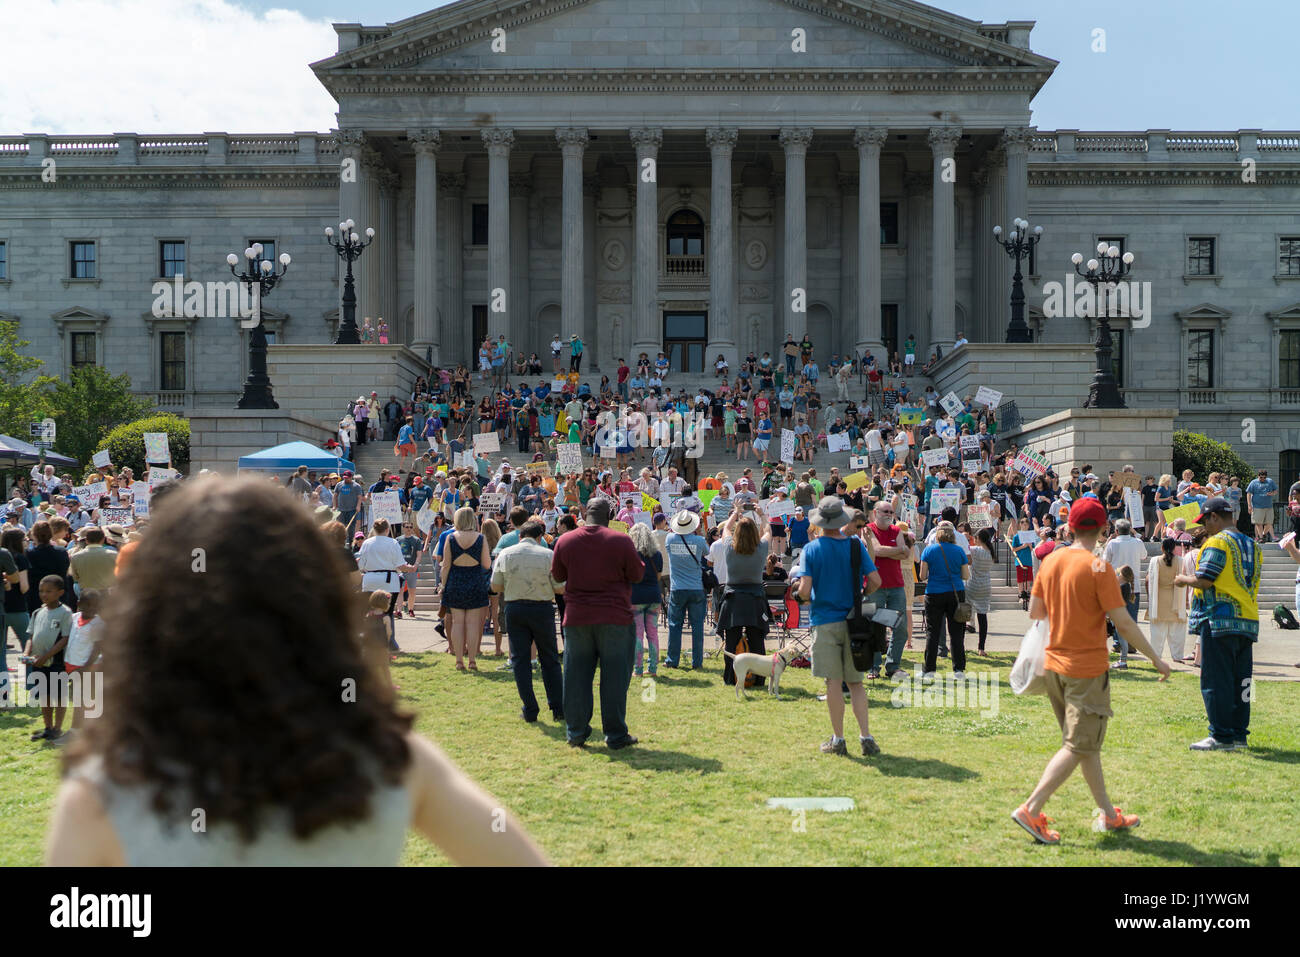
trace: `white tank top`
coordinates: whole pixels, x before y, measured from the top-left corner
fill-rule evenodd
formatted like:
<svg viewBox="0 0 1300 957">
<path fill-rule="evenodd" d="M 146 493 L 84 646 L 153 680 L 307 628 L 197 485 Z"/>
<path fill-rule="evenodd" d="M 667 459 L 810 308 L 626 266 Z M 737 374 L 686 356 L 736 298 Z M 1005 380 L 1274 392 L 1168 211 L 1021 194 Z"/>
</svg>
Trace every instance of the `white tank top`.
<svg viewBox="0 0 1300 957">
<path fill-rule="evenodd" d="M 152 807 L 152 788 L 148 786 L 123 786 L 108 780 L 98 755 L 89 759 L 72 773 L 94 784 L 120 843 L 127 866 L 298 866 L 321 867 L 344 866 L 398 866 L 411 816 L 411 801 L 405 786 L 381 786 L 371 794 L 371 816 L 365 821 L 331 825 L 302 841 L 293 835 L 289 813 L 284 808 L 264 811 L 256 840 L 245 844 L 231 822 L 209 823 L 204 831 L 195 831 L 192 809 L 175 800 L 174 817 L 164 819 Z"/>
</svg>

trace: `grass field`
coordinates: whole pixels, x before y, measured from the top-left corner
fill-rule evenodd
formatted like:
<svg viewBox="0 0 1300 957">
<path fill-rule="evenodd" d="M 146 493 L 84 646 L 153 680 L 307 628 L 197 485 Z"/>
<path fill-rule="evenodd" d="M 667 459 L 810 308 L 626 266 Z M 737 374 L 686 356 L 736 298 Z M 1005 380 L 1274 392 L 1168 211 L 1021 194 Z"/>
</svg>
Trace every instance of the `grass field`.
<svg viewBox="0 0 1300 957">
<path fill-rule="evenodd" d="M 880 682 L 870 690 L 871 727 L 885 754 L 866 760 L 859 755 L 851 711 L 846 716 L 850 758 L 822 756 L 816 746 L 830 734 L 826 706 L 814 697 L 822 689 L 806 669 L 786 670 L 781 702 L 752 691 L 750 701 L 736 702 L 713 659 L 703 672 L 672 671 L 652 685 L 632 684 L 628 725 L 641 744 L 615 753 L 600 744 L 599 722 L 586 750 L 570 749 L 544 706 L 540 723 L 524 725 L 509 672 L 457 673 L 447 655 L 428 653 L 405 657 L 393 667 L 407 706 L 418 714 L 417 726 L 517 816 L 555 863 L 587 865 L 969 865 L 1300 865 L 1300 805 L 1293 797 L 1300 752 L 1300 683 L 1259 683 L 1254 707 L 1250 753 L 1191 753 L 1186 746 L 1206 734 L 1197 678 L 1182 672 L 1162 686 L 1148 665 L 1116 675 L 1112 688 L 1114 711 L 1103 756 L 1111 798 L 1144 821 L 1132 834 L 1098 835 L 1089 830 L 1092 801 L 1077 773 L 1046 808 L 1063 838 L 1059 847 L 1037 846 L 1007 816 L 1029 793 L 1060 738 L 1046 698 L 1014 696 L 1006 683 L 1012 655 L 971 658 L 969 672 L 998 672 L 997 714 L 985 717 L 978 708 L 890 707 L 892 688 Z M 39 864 L 57 780 L 58 750 L 26 741 L 39 719 L 28 711 L 0 712 L 0 865 Z M 771 797 L 843 796 L 854 799 L 857 810 L 845 813 L 767 809 L 764 802 Z M 444 863 L 439 852 L 415 835 L 409 839 L 403 861 L 412 865 Z"/>
</svg>

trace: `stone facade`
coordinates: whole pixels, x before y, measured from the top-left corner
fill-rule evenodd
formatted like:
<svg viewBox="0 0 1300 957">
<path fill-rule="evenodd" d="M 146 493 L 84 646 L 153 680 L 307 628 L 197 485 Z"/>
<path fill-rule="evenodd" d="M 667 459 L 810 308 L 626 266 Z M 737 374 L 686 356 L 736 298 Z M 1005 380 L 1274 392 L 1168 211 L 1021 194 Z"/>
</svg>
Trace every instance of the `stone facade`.
<svg viewBox="0 0 1300 957">
<path fill-rule="evenodd" d="M 1178 422 L 1234 444 L 1246 458 L 1285 472 L 1283 456 L 1299 452 L 1300 384 L 1278 356 L 1300 331 L 1300 263 L 1280 258 L 1283 238 L 1300 234 L 1300 133 L 1247 130 L 1213 133 L 1036 131 L 1028 104 L 1057 64 L 1030 49 L 1031 22 L 984 24 L 903 0 L 653 0 L 519 0 L 491 6 L 462 1 L 385 27 L 338 24 L 339 51 L 311 66 L 339 103 L 339 129 L 328 133 L 0 137 L 0 318 L 13 318 L 52 372 L 65 375 L 78 348 L 174 410 L 232 406 L 247 370 L 247 333 L 234 318 L 155 318 L 151 309 L 164 241 L 184 243 L 186 280 L 229 280 L 225 254 L 268 239 L 294 263 L 263 309 L 276 346 L 326 344 L 335 332 L 342 272 L 321 231 L 347 217 L 380 232 L 356 266 L 360 317 L 386 317 L 393 341 L 443 362 L 471 361 L 477 334 L 504 332 L 517 350 L 543 354 L 553 333 L 584 335 L 590 372 L 662 344 L 666 311 L 699 311 L 708 317 L 703 356 L 774 350 L 786 331 L 810 334 L 823 357 L 916 335 L 923 359 L 960 330 L 975 344 L 1002 341 L 1012 265 L 990 230 L 1023 215 L 1046 230 L 1025 283 L 1030 319 L 1041 343 L 1078 348 L 1096 334 L 1092 320 L 1041 316 L 1046 284 L 1066 280 L 1070 254 L 1116 238 L 1137 256 L 1133 278 L 1152 282 L 1150 325 L 1121 320 L 1120 374 L 1129 405 L 1178 409 Z M 1064 373 L 1038 353 L 1006 380 L 1051 407 L 1050 378 Z M 668 255 L 669 219 L 683 212 L 699 217 L 699 254 Z M 1191 380 L 1188 353 L 1213 331 L 1212 385 Z M 71 242 L 95 242 L 96 279 L 71 279 Z M 1213 269 L 1194 275 L 1188 240 L 1215 239 Z M 1062 377 L 1056 408 L 1081 402 L 1077 368 Z M 178 381 L 163 382 L 163 342 L 185 355 Z"/>
<path fill-rule="evenodd" d="M 227 473 L 236 472 L 238 458 L 272 446 L 299 440 L 319 445 L 325 437 L 318 422 L 286 411 L 232 409 L 198 409 L 190 411 L 191 441 L 190 470 L 195 475 L 202 469 Z"/>
<path fill-rule="evenodd" d="M 1007 438 L 1022 447 L 1030 447 L 1044 454 L 1057 474 L 1068 474 L 1070 469 L 1089 464 L 1100 474 L 1131 464 L 1139 476 L 1152 475 L 1156 479 L 1172 470 L 1172 439 L 1176 411 L 1172 409 L 1069 409 L 1028 422 L 1020 429 L 1008 434 Z"/>
</svg>

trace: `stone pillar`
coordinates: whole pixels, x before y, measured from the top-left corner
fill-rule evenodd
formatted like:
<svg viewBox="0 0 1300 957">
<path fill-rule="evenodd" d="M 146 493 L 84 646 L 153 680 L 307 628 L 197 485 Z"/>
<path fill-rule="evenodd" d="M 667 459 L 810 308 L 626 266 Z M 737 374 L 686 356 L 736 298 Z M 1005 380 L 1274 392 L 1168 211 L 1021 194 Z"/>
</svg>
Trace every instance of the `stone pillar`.
<svg viewBox="0 0 1300 957">
<path fill-rule="evenodd" d="M 471 344 L 472 332 L 471 316 L 465 313 L 463 285 L 463 193 L 466 179 L 464 172 L 443 172 L 438 176 L 438 193 L 441 206 L 439 219 L 444 250 L 441 264 L 442 316 L 439 337 L 442 344 L 444 361 L 451 363 L 465 363 L 471 371 L 475 370 L 477 344 Z"/>
<path fill-rule="evenodd" d="M 1005 251 L 990 235 L 988 239 L 987 256 L 982 265 L 986 275 L 986 297 L 990 342 L 1004 342 L 1010 319 L 1009 303 L 1013 268 Z M 988 189 L 990 217 L 989 230 L 1001 224 L 1005 233 L 1009 231 L 1010 219 L 1006 217 L 1006 156 L 1001 150 L 994 150 L 985 155 L 989 176 Z"/>
<path fill-rule="evenodd" d="M 784 274 L 785 251 L 783 239 L 784 235 L 785 204 L 784 200 L 785 188 L 784 177 L 773 177 L 773 181 L 769 187 L 769 199 L 772 207 L 773 221 L 770 244 L 772 264 L 773 290 L 771 327 L 756 348 L 759 354 L 766 349 L 772 351 L 775 361 L 784 363 L 782 349 L 786 332 L 794 332 L 786 324 L 786 306 L 782 300 L 780 284 Z"/>
<path fill-rule="evenodd" d="M 584 324 L 582 334 L 587 349 L 584 353 L 584 365 L 590 372 L 600 372 L 601 357 L 598 352 L 603 351 L 613 359 L 626 351 L 623 342 L 615 339 L 612 330 L 600 336 L 595 293 L 597 272 L 596 253 L 596 226 L 597 204 L 600 193 L 599 175 L 589 174 L 583 176 L 583 220 L 584 280 L 583 284 Z M 551 332 L 542 331 L 542 336 L 550 336 Z"/>
<path fill-rule="evenodd" d="M 379 272 L 378 295 L 378 311 L 389 323 L 389 342 L 408 342 L 412 331 L 406 329 L 399 313 L 397 293 L 397 247 L 396 201 L 401 182 L 401 176 L 392 170 L 383 169 L 375 176 L 380 198 L 376 224 L 377 240 L 369 254 L 378 253 Z"/>
<path fill-rule="evenodd" d="M 839 205 L 841 212 L 839 245 L 840 249 L 839 275 L 840 301 L 839 317 L 831 352 L 842 354 L 857 348 L 858 320 L 858 280 L 862 267 L 859 251 L 859 205 L 857 201 L 860 187 L 858 173 L 840 173 L 836 176 L 840 192 Z"/>
<path fill-rule="evenodd" d="M 365 138 L 362 129 L 339 129 L 338 138 L 340 150 L 339 212 L 338 223 L 350 218 L 357 222 L 358 232 L 363 233 L 367 224 L 361 222 L 364 171 L 362 164 L 362 151 L 365 144 Z M 342 318 L 341 305 L 346 273 L 345 263 L 338 266 L 338 294 L 341 324 Z M 214 141 L 209 137 L 210 152 Z M 359 312 L 357 319 L 359 326 L 361 317 Z M 224 148 L 224 137 L 221 144 Z"/>
<path fill-rule="evenodd" d="M 964 331 L 972 342 L 992 342 L 993 319 L 987 310 L 989 275 L 985 265 L 989 259 L 989 247 L 992 243 L 993 214 L 990 207 L 989 170 L 985 165 L 972 172 L 972 183 L 974 203 L 973 229 L 972 310 L 971 328 Z"/>
<path fill-rule="evenodd" d="M 662 142 L 662 128 L 641 128 L 631 130 L 629 135 L 636 150 L 636 195 L 633 288 L 633 305 L 635 336 L 632 351 L 635 355 L 644 350 L 653 358 L 662 347 L 662 327 L 656 312 L 658 252 L 657 233 L 657 151 Z"/>
<path fill-rule="evenodd" d="M 961 129 L 956 127 L 930 128 L 928 139 L 933 155 L 932 189 L 933 193 L 932 223 L 933 261 L 932 274 L 930 340 L 943 346 L 945 355 L 955 339 L 955 167 L 954 152 L 961 135 Z"/>
<path fill-rule="evenodd" d="M 930 193 L 933 179 L 927 173 L 907 173 L 904 178 L 907 211 L 906 256 L 907 294 L 905 331 L 900 328 L 900 334 L 905 342 L 907 333 L 914 334 L 917 342 L 917 368 L 924 365 L 930 353 L 930 329 L 929 324 L 930 296 L 928 255 L 930 234 Z"/>
<path fill-rule="evenodd" d="M 806 178 L 805 163 L 807 150 L 814 134 L 811 128 L 781 128 L 779 140 L 785 151 L 785 207 L 784 230 L 784 288 L 778 291 L 784 301 L 782 309 L 788 329 L 796 341 L 800 341 L 807 330 L 807 277 Z M 800 311 L 795 311 L 795 290 L 800 290 L 801 306 Z M 816 343 L 817 349 L 824 349 L 824 344 Z"/>
<path fill-rule="evenodd" d="M 361 184 L 361 213 L 352 217 L 356 220 L 356 232 L 364 238 L 366 229 L 373 226 L 376 230 L 374 241 L 354 265 L 354 277 L 359 272 L 357 295 L 357 320 L 359 329 L 365 317 L 370 317 L 377 334 L 379 317 L 388 321 L 391 335 L 396 317 L 383 314 L 382 299 L 382 259 L 386 249 L 391 247 L 395 240 L 393 236 L 384 234 L 379 230 L 380 196 L 379 181 L 384 170 L 382 155 L 367 146 L 363 150 Z"/>
<path fill-rule="evenodd" d="M 711 154 L 710 230 L 709 276 L 710 283 L 709 340 L 705 357 L 705 371 L 709 370 L 719 353 L 725 355 L 731 368 L 737 368 L 736 316 L 735 245 L 733 239 L 732 153 L 738 137 L 738 129 L 713 127 L 707 130 L 705 139 Z"/>
<path fill-rule="evenodd" d="M 510 336 L 510 316 L 516 306 L 508 300 L 511 284 L 509 231 L 510 219 L 509 196 L 509 155 L 514 139 L 513 130 L 505 128 L 487 128 L 480 132 L 489 156 L 489 253 L 487 295 L 488 301 L 488 335 L 495 342 L 499 335 Z"/>
<path fill-rule="evenodd" d="M 510 261 L 512 265 L 509 299 L 509 326 L 506 334 L 516 357 L 521 351 L 525 355 L 533 351 L 542 352 L 538 342 L 542 335 L 531 323 L 530 267 L 529 245 L 530 199 L 532 192 L 532 174 L 528 172 L 514 172 L 509 175 L 510 201 Z"/>
<path fill-rule="evenodd" d="M 415 193 L 413 250 L 414 314 L 411 347 L 421 356 L 431 349 L 434 364 L 441 363 L 442 332 L 436 321 L 440 263 L 438 259 L 438 188 L 437 157 L 441 144 L 439 131 L 430 129 L 408 130 L 407 136 L 415 151 Z"/>
<path fill-rule="evenodd" d="M 562 257 L 561 341 L 567 343 L 573 335 L 583 336 L 585 332 L 585 270 L 583 196 L 583 156 L 589 137 L 586 128 L 561 128 L 556 130 L 556 137 L 562 153 Z M 594 345 L 584 339 L 584 350 L 594 350 Z"/>
<path fill-rule="evenodd" d="M 860 128 L 855 131 L 854 144 L 858 148 L 859 168 L 857 270 L 858 298 L 857 304 L 858 316 L 855 347 L 860 355 L 867 349 L 878 350 L 883 346 L 881 324 L 880 193 L 880 152 L 889 132 L 886 128 Z"/>
</svg>

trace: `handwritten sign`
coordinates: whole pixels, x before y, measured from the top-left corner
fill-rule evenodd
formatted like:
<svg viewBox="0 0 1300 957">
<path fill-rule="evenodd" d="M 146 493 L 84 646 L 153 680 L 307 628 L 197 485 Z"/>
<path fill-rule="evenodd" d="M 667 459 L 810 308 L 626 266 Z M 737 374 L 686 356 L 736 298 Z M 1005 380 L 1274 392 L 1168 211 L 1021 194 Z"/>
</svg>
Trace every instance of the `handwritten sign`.
<svg viewBox="0 0 1300 957">
<path fill-rule="evenodd" d="M 489 432 L 473 434 L 473 447 L 476 452 L 482 452 L 491 453 L 500 451 L 500 445 L 498 435 L 494 430 Z"/>
<path fill-rule="evenodd" d="M 898 421 L 900 425 L 919 424 L 924 421 L 925 416 L 923 407 L 900 406 L 898 409 Z"/>
<path fill-rule="evenodd" d="M 93 454 L 92 461 L 93 466 L 97 469 L 109 467 L 111 463 L 110 458 L 110 454 L 108 450 L 102 450 Z"/>
<path fill-rule="evenodd" d="M 170 455 L 168 441 L 168 433 L 143 433 L 145 450 L 146 463 L 160 463 L 165 464 L 170 462 Z"/>
<path fill-rule="evenodd" d="M 94 507 L 98 502 L 99 497 L 107 494 L 107 487 L 106 483 L 101 481 L 82 486 L 77 486 L 73 488 L 73 492 L 79 499 L 84 504 Z"/>
<path fill-rule="evenodd" d="M 773 518 L 793 514 L 796 507 L 795 501 L 788 499 L 765 499 L 760 502 L 764 512 L 769 518 Z"/>
<path fill-rule="evenodd" d="M 793 465 L 796 439 L 794 431 L 787 429 L 783 429 L 781 437 L 781 452 L 780 461 Z"/>
<path fill-rule="evenodd" d="M 845 476 L 844 480 L 847 491 L 853 491 L 867 485 L 868 477 L 866 471 L 857 471 Z"/>
<path fill-rule="evenodd" d="M 391 526 L 395 524 L 400 526 L 402 522 L 402 510 L 400 500 L 400 493 L 396 491 L 373 493 L 371 498 L 372 516 L 372 521 L 382 519 L 387 520 Z"/>
<path fill-rule="evenodd" d="M 1023 449 L 1012 464 L 1012 468 L 1030 477 L 1035 477 L 1043 474 L 1049 469 L 1049 463 L 1045 456 L 1030 449 Z"/>
<path fill-rule="evenodd" d="M 124 508 L 105 508 L 100 510 L 99 523 L 103 528 L 112 525 L 130 526 L 134 524 L 134 515 L 132 507 Z"/>
<path fill-rule="evenodd" d="M 563 378 L 554 378 L 551 383 L 551 389 L 555 392 L 562 392 L 567 384 L 567 379 Z"/>
<path fill-rule="evenodd" d="M 946 508 L 960 509 L 960 502 L 961 490 L 957 488 L 937 488 L 931 490 L 929 513 L 933 515 L 939 515 Z"/>
<path fill-rule="evenodd" d="M 960 398 L 953 392 L 949 392 L 939 401 L 945 411 L 954 416 L 960 413 L 963 409 L 964 405 Z"/>
<path fill-rule="evenodd" d="M 990 409 L 996 409 L 1001 403 L 1003 397 L 1003 393 L 982 385 L 978 389 L 973 401 L 976 404 L 983 405 Z"/>
<path fill-rule="evenodd" d="M 660 504 L 659 500 L 643 492 L 641 496 L 642 509 L 648 512 L 652 512 L 659 508 Z"/>
<path fill-rule="evenodd" d="M 149 513 L 149 502 L 145 499 L 134 499 L 132 510 L 134 518 L 147 517 Z"/>
<path fill-rule="evenodd" d="M 611 520 L 607 526 L 612 530 L 627 533 L 629 530 L 629 524 L 616 520 Z"/>
<path fill-rule="evenodd" d="M 495 512 L 500 511 L 504 504 L 505 498 L 505 493 L 497 492 L 485 493 L 481 494 L 479 498 L 480 506 L 480 511 L 489 512 Z"/>
<path fill-rule="evenodd" d="M 427 504 L 417 512 L 415 517 L 417 526 L 422 533 L 427 533 L 433 526 L 436 512 Z"/>
<path fill-rule="evenodd" d="M 556 474 L 569 474 L 582 473 L 581 443 L 561 443 L 557 445 L 557 453 Z"/>
<path fill-rule="evenodd" d="M 977 504 L 969 506 L 967 513 L 967 518 L 973 531 L 978 531 L 985 528 L 991 528 L 993 525 L 990 506 L 986 504 Z"/>
<path fill-rule="evenodd" d="M 1128 489 L 1138 489 L 1140 486 L 1140 478 L 1136 473 L 1130 472 L 1121 472 L 1116 474 L 1113 483 L 1117 487 Z"/>
<path fill-rule="evenodd" d="M 526 463 L 525 468 L 529 474 L 538 474 L 544 476 L 548 476 L 552 475 L 550 462 L 546 461 Z"/>
<path fill-rule="evenodd" d="M 167 481 L 178 479 L 180 478 L 180 471 L 169 468 L 150 468 L 148 478 L 149 487 L 152 489 Z"/>
<path fill-rule="evenodd" d="M 849 451 L 850 445 L 850 440 L 847 432 L 836 433 L 828 434 L 827 439 L 828 452 L 833 453 Z"/>
<path fill-rule="evenodd" d="M 949 459 L 949 455 L 947 450 L 943 448 L 929 449 L 923 450 L 921 454 L 923 466 L 927 468 L 938 466 L 947 466 Z"/>
</svg>

